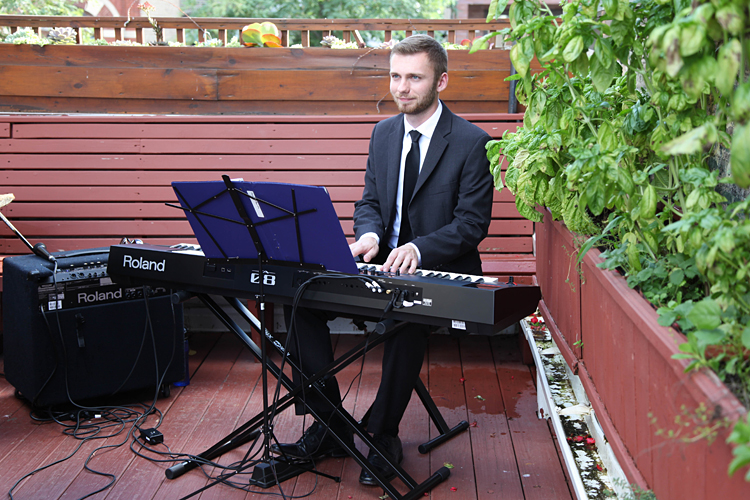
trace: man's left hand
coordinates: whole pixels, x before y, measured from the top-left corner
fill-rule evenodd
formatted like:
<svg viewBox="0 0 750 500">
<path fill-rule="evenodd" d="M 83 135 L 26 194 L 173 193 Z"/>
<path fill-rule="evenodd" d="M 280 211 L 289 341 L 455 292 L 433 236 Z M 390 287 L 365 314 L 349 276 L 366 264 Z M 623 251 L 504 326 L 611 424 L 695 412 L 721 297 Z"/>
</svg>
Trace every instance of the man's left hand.
<svg viewBox="0 0 750 500">
<path fill-rule="evenodd" d="M 394 272 L 398 271 L 402 274 L 412 274 L 416 272 L 419 258 L 417 252 L 413 246 L 408 244 L 406 244 L 392 250 L 381 269 L 386 272 Z"/>
</svg>

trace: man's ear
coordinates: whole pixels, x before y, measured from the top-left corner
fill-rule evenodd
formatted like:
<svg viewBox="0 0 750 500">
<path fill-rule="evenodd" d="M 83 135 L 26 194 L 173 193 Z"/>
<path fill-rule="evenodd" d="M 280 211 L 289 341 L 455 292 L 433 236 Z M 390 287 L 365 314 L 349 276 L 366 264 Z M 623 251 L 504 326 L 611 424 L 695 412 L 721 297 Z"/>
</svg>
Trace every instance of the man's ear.
<svg viewBox="0 0 750 500">
<path fill-rule="evenodd" d="M 442 73 L 438 81 L 438 83 L 436 89 L 438 93 L 441 92 L 447 88 L 448 82 L 448 74 L 446 73 Z"/>
</svg>

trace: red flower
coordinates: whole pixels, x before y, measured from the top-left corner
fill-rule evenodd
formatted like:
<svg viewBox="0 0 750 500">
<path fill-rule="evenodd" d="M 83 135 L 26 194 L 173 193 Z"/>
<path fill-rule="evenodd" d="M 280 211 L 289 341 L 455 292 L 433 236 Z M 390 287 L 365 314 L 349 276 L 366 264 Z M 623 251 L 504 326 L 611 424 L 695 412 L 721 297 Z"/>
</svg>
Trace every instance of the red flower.
<svg viewBox="0 0 750 500">
<path fill-rule="evenodd" d="M 596 464 L 596 466 L 597 470 L 601 471 L 603 470 L 601 465 L 600 464 Z"/>
<path fill-rule="evenodd" d="M 457 488 L 455 487 L 451 487 L 451 489 L 450 487 L 451 491 L 457 491 Z"/>
<path fill-rule="evenodd" d="M 459 379 L 460 383 L 464 383 L 465 382 L 465 378 L 462 377 Z"/>
<path fill-rule="evenodd" d="M 577 435 L 579 436 L 575 436 L 574 439 L 575 442 L 582 442 L 584 440 L 584 436 L 583 436 Z"/>
<path fill-rule="evenodd" d="M 591 445 L 595 444 L 595 439 L 591 437 L 587 437 L 586 440 L 586 444 Z"/>
<path fill-rule="evenodd" d="M 474 421 L 470 424 L 470 427 L 477 427 L 477 423 L 478 422 Z"/>
</svg>

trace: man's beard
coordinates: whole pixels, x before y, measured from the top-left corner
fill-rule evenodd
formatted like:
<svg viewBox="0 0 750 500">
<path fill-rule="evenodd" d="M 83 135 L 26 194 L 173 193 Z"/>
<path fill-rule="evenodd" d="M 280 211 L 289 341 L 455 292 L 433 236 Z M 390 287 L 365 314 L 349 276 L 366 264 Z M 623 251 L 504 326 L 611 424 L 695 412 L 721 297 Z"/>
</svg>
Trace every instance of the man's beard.
<svg viewBox="0 0 750 500">
<path fill-rule="evenodd" d="M 418 99 L 407 104 L 403 104 L 397 99 L 399 94 L 393 95 L 394 100 L 400 112 L 412 115 L 416 115 L 421 113 L 429 108 L 434 103 L 438 96 L 437 85 L 435 85 L 428 94 Z"/>
</svg>

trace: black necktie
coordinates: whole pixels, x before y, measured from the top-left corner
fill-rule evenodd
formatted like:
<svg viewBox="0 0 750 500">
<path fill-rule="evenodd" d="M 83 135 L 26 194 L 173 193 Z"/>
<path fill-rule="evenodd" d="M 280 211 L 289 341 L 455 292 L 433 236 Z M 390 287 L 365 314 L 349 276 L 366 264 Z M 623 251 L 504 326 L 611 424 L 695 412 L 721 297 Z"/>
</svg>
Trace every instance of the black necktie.
<svg viewBox="0 0 750 500">
<path fill-rule="evenodd" d="M 398 247 L 414 239 L 408 215 L 408 205 L 413 193 L 419 174 L 420 158 L 419 141 L 421 134 L 416 130 L 411 130 L 410 134 L 412 142 L 411 148 L 408 154 L 405 161 L 402 202 L 401 207 L 401 224 L 398 242 Z"/>
</svg>

